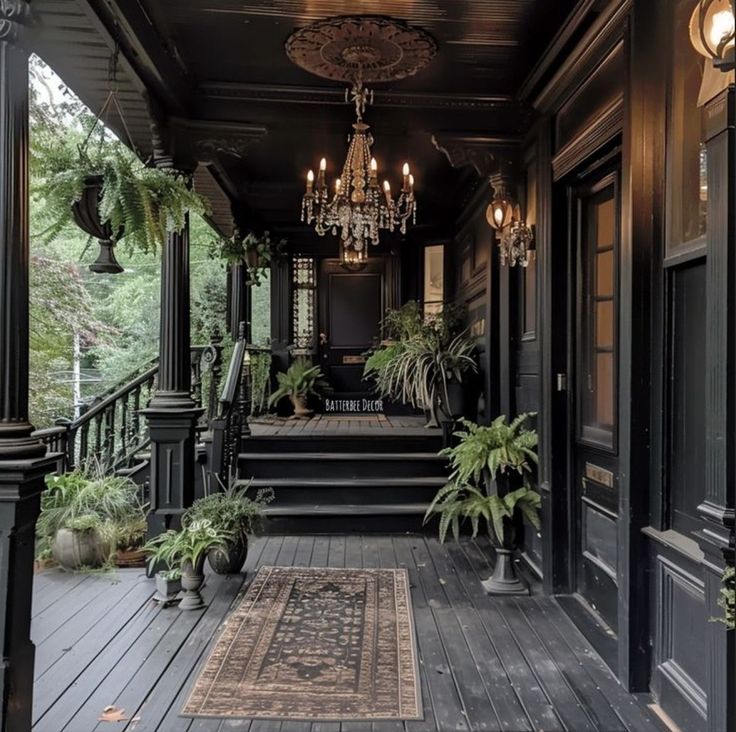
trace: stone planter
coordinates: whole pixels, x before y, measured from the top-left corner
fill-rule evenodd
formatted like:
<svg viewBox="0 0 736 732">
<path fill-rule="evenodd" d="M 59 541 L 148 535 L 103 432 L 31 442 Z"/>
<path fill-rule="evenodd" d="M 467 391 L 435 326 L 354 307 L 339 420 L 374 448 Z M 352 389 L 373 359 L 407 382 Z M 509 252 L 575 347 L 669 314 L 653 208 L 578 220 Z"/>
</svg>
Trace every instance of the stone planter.
<svg viewBox="0 0 736 732">
<path fill-rule="evenodd" d="M 157 572 L 155 576 L 156 588 L 156 593 L 154 600 L 165 607 L 179 601 L 179 594 L 182 588 L 181 578 L 167 578 L 164 572 Z"/>
<path fill-rule="evenodd" d="M 203 571 L 205 558 L 204 554 L 194 566 L 191 561 L 187 560 L 182 563 L 182 574 L 181 579 L 182 591 L 180 595 L 181 600 L 179 608 L 183 610 L 196 610 L 206 607 L 200 591 L 204 583 L 204 575 Z"/>
<path fill-rule="evenodd" d="M 85 187 L 80 199 L 72 204 L 72 213 L 74 221 L 81 230 L 99 241 L 100 249 L 97 260 L 88 267 L 92 272 L 117 274 L 124 271 L 123 267 L 117 262 L 114 251 L 114 232 L 109 221 L 101 222 L 99 211 L 99 201 L 101 197 L 104 181 L 102 175 L 90 175 L 85 180 Z M 115 240 L 121 239 L 123 233 L 122 228 L 117 234 Z"/>
<path fill-rule="evenodd" d="M 109 544 L 95 528 L 85 531 L 74 531 L 70 529 L 61 529 L 56 532 L 52 545 L 52 554 L 56 562 L 63 568 L 67 570 L 78 570 L 84 568 L 96 568 L 102 566 L 108 558 L 110 551 Z"/>
<path fill-rule="evenodd" d="M 242 538 L 228 544 L 223 547 L 214 547 L 208 551 L 207 557 L 210 566 L 215 573 L 222 575 L 234 574 L 239 573 L 247 557 L 248 546 L 247 537 L 243 536 Z"/>
</svg>

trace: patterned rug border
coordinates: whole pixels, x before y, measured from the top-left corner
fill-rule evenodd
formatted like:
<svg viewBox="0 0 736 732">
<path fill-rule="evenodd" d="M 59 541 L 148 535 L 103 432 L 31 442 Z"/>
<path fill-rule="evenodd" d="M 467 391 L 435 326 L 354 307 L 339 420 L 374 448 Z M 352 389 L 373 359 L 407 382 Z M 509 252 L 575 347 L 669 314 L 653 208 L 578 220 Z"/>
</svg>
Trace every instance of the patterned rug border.
<svg viewBox="0 0 736 732">
<path fill-rule="evenodd" d="M 209 642 L 199 663 L 184 704 L 178 716 L 184 719 L 208 719 L 235 720 L 242 719 L 253 720 L 298 722 L 302 721 L 314 723 L 327 722 L 342 722 L 349 723 L 358 722 L 405 721 L 424 721 L 424 713 L 419 662 L 419 653 L 409 572 L 406 567 L 314 567 L 299 565 L 263 565 L 253 573 L 250 581 L 246 582 L 232 603 L 221 623 L 218 631 Z M 246 716 L 238 715 L 185 713 L 185 709 L 189 705 L 198 681 L 222 635 L 226 630 L 228 621 L 236 613 L 261 574 L 269 573 L 274 570 L 287 570 L 323 572 L 368 572 L 379 571 L 403 575 L 406 589 L 406 603 L 415 682 L 414 691 L 417 714 L 399 717 L 371 716 L 349 716 L 327 715 L 318 718 L 293 716 L 254 714 Z"/>
</svg>

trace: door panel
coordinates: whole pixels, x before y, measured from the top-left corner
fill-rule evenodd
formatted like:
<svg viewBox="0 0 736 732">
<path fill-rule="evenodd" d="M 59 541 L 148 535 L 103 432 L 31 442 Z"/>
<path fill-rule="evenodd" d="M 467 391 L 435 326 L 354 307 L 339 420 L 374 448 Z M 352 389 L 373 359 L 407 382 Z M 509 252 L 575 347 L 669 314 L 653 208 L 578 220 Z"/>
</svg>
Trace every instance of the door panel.
<svg viewBox="0 0 736 732">
<path fill-rule="evenodd" d="M 320 273 L 320 351 L 323 370 L 332 388 L 341 395 L 349 394 L 353 395 L 366 394 L 368 390 L 362 378 L 366 352 L 380 336 L 380 324 L 383 312 L 384 272 L 383 260 L 377 258 L 369 262 L 361 272 L 352 272 L 344 270 L 338 261 L 326 260 L 322 262 Z"/>
<path fill-rule="evenodd" d="M 572 493 L 575 509 L 576 529 L 574 553 L 575 589 L 597 612 L 615 633 L 617 629 L 618 588 L 617 584 L 618 488 L 617 424 L 618 420 L 618 311 L 619 199 L 618 170 L 608 172 L 587 180 L 571 189 L 571 238 L 574 248 L 570 281 L 575 287 L 575 297 L 570 299 L 575 304 L 572 366 L 573 400 L 571 439 Z"/>
</svg>

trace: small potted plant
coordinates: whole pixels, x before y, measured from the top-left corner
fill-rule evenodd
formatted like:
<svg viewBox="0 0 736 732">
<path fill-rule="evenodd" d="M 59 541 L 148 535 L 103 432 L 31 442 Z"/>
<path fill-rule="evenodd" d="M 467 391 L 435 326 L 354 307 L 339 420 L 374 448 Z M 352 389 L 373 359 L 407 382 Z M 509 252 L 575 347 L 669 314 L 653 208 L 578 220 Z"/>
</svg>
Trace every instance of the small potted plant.
<svg viewBox="0 0 736 732">
<path fill-rule="evenodd" d="M 233 574 L 239 572 L 243 565 L 247 556 L 248 544 L 248 535 L 256 532 L 261 522 L 264 506 L 274 498 L 273 489 L 260 489 L 253 500 L 246 495 L 252 482 L 248 481 L 243 483 L 235 482 L 223 491 L 213 493 L 197 500 L 185 513 L 182 520 L 183 525 L 187 526 L 195 522 L 206 520 L 215 528 L 230 533 L 230 538 L 221 544 L 211 547 L 207 553 L 208 561 L 213 571 L 219 574 Z"/>
<path fill-rule="evenodd" d="M 238 264 L 243 263 L 247 265 L 247 285 L 258 286 L 264 281 L 270 271 L 272 261 L 281 253 L 286 243 L 284 239 L 277 242 L 273 242 L 267 230 L 261 236 L 251 232 L 244 237 L 236 230 L 233 236 L 222 241 L 220 245 L 220 256 L 232 264 Z"/>
<path fill-rule="evenodd" d="M 118 567 L 140 567 L 145 566 L 145 554 L 142 549 L 147 531 L 147 522 L 142 507 L 140 512 L 131 516 L 128 520 L 121 521 L 114 528 L 116 550 L 115 563 Z"/>
<path fill-rule="evenodd" d="M 177 567 L 172 569 L 162 569 L 155 573 L 156 593 L 154 600 L 164 607 L 179 602 L 182 588 L 181 577 L 181 570 Z"/>
<path fill-rule="evenodd" d="M 532 488 L 533 468 L 537 461 L 536 449 L 538 438 L 535 430 L 525 427 L 532 414 L 521 414 L 509 424 L 504 416 L 500 416 L 489 426 L 480 426 L 467 420 L 460 420 L 463 428 L 454 434 L 459 440 L 457 445 L 442 450 L 440 454 L 449 458 L 452 473 L 448 484 L 439 490 L 425 514 L 425 524 L 436 514 L 440 516 L 439 531 L 440 540 L 444 542 L 449 529 L 458 540 L 462 522 L 469 520 L 474 538 L 483 522 L 496 545 L 497 561 L 492 577 L 482 583 L 488 594 L 526 594 L 529 590 L 518 576 L 513 561 L 513 552 L 516 547 L 516 528 L 522 515 L 538 530 L 540 526 L 539 511 L 542 497 Z"/>
<path fill-rule="evenodd" d="M 269 399 L 269 406 L 276 404 L 285 397 L 289 397 L 294 409 L 294 418 L 310 418 L 314 412 L 308 407 L 307 400 L 308 396 L 318 394 L 318 390 L 322 389 L 327 386 L 319 366 L 314 366 L 307 358 L 299 357 L 294 361 L 286 372 L 278 373 L 276 377 L 278 386 Z"/>
<path fill-rule="evenodd" d="M 179 531 L 169 530 L 149 541 L 144 548 L 149 557 L 149 567 L 164 565 L 168 570 L 180 569 L 182 590 L 180 608 L 184 610 L 198 610 L 205 605 L 200 591 L 204 581 L 204 561 L 208 551 L 215 546 L 221 546 L 233 538 L 231 532 L 216 527 L 207 519 L 190 522 Z"/>
</svg>

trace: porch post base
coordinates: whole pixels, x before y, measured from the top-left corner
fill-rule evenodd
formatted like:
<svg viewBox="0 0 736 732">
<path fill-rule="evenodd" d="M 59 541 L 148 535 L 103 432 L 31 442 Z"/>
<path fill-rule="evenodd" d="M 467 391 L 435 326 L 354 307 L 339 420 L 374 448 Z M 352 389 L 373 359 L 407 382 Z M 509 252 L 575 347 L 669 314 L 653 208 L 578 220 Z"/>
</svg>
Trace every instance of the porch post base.
<svg viewBox="0 0 736 732">
<path fill-rule="evenodd" d="M 494 595 L 526 595 L 530 594 L 529 588 L 519 577 L 513 561 L 513 551 L 506 549 L 496 549 L 497 559 L 495 568 L 492 576 L 481 583 L 485 592 Z"/>
<path fill-rule="evenodd" d="M 2 689 L 2 704 L 0 727 L 7 732 L 19 732 L 31 729 L 35 647 L 30 638 L 30 632 L 35 546 L 35 526 L 40 510 L 40 496 L 44 488 L 44 476 L 54 471 L 58 456 L 52 455 L 37 459 L 0 461 L 0 611 L 4 624 L 4 636 L 0 638 L 1 655 L 0 664 L 0 685 Z"/>
<path fill-rule="evenodd" d="M 195 428 L 198 419 L 203 412 L 202 408 L 163 408 L 151 406 L 141 412 L 148 420 L 151 443 L 151 507 L 149 515 L 149 536 L 159 535 L 169 528 L 178 528 L 181 516 L 194 500 L 195 442 Z"/>
</svg>

